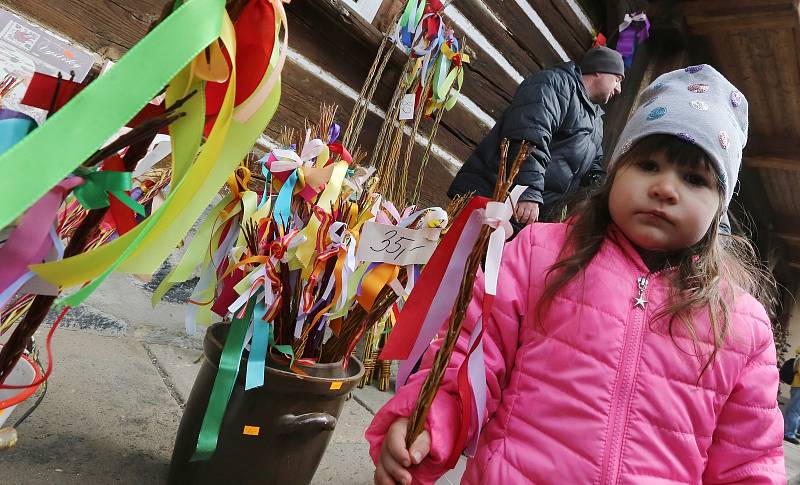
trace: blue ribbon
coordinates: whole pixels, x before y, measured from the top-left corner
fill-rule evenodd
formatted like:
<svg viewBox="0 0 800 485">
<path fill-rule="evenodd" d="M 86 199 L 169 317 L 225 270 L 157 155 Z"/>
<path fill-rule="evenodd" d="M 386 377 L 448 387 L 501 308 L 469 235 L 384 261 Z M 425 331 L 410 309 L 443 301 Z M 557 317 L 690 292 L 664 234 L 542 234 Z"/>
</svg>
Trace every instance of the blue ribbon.
<svg viewBox="0 0 800 485">
<path fill-rule="evenodd" d="M 270 338 L 272 323 L 266 321 L 262 319 L 267 310 L 262 299 L 256 305 L 253 320 L 253 333 L 247 365 L 245 384 L 245 390 L 249 390 L 255 388 L 263 386 L 264 382 L 265 368 L 265 361 Z"/>
<path fill-rule="evenodd" d="M 291 201 L 294 188 L 298 179 L 297 170 L 294 170 L 281 188 L 275 203 L 274 214 L 275 220 L 281 224 L 284 229 L 288 229 L 289 223 L 291 219 Z"/>
<path fill-rule="evenodd" d="M 0 154 L 6 151 L 18 142 L 37 127 L 36 123 L 31 117 L 6 117 L 0 121 Z"/>
</svg>

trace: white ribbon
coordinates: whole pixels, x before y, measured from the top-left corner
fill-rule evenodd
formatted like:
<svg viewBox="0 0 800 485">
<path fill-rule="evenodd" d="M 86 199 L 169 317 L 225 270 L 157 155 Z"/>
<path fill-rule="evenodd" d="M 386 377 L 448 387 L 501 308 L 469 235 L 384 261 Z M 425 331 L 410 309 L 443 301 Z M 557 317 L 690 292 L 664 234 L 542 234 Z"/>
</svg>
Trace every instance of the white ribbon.
<svg viewBox="0 0 800 485">
<path fill-rule="evenodd" d="M 407 265 L 406 268 L 407 279 L 407 283 L 405 287 L 405 293 L 410 294 L 414 287 L 416 282 L 415 279 L 415 265 Z"/>
<path fill-rule="evenodd" d="M 400 299 L 405 299 L 409 296 L 406 290 L 402 285 L 396 277 L 388 284 L 391 288 Z"/>
<path fill-rule="evenodd" d="M 513 234 L 513 229 L 510 222 L 514 207 L 527 186 L 516 186 L 504 203 L 489 201 L 483 215 L 483 223 L 493 228 L 486 254 L 485 271 L 485 294 L 496 295 L 499 272 L 505 240 Z M 483 421 L 483 416 L 486 410 L 486 401 L 487 391 L 484 354 L 481 340 L 466 362 L 469 378 L 469 382 L 473 394 L 474 404 L 472 420 L 476 427 L 476 431 L 466 443 L 466 452 L 469 457 L 474 456 Z M 467 348 L 471 348 L 480 333 L 485 320 L 490 315 L 482 315 L 477 321 L 470 338 Z M 469 426 L 468 422 L 461 425 Z"/>
<path fill-rule="evenodd" d="M 516 186 L 505 202 L 489 202 L 485 208 L 483 223 L 493 228 L 487 250 L 485 268 L 485 290 L 487 294 L 496 295 L 499 272 L 505 240 L 513 234 L 513 229 L 510 223 L 510 219 L 513 214 L 513 209 L 522 193 L 526 190 L 528 186 Z"/>
<path fill-rule="evenodd" d="M 295 150 L 277 148 L 270 151 L 276 158 L 269 167 L 269 171 L 273 173 L 292 171 L 305 165 L 310 165 L 312 161 L 320 155 L 328 146 L 320 139 L 309 140 L 309 132 L 307 135 L 301 154 L 298 155 Z"/>
<path fill-rule="evenodd" d="M 148 149 L 148 153 L 139 161 L 135 169 L 131 174 L 132 178 L 136 178 L 150 170 L 153 166 L 166 157 L 171 151 L 171 141 L 169 135 L 157 134 Z"/>
<path fill-rule="evenodd" d="M 211 284 L 216 275 L 216 269 L 220 263 L 216 261 L 220 261 L 235 243 L 238 235 L 238 231 L 230 230 L 209 263 L 201 273 L 200 278 L 190 298 L 192 301 L 196 301 Z M 188 335 L 194 335 L 196 331 L 196 319 L 199 305 L 191 304 L 187 307 L 185 319 L 185 327 Z M 233 227 L 236 227 L 238 220 L 233 218 Z"/>
<path fill-rule="evenodd" d="M 332 242 L 328 245 L 327 249 L 341 248 L 345 248 L 345 263 L 342 272 L 342 291 L 339 298 L 335 306 L 332 310 L 332 313 L 336 313 L 342 310 L 347 303 L 347 290 L 349 283 L 349 277 L 356 269 L 357 264 L 355 255 L 356 251 L 356 240 L 349 233 L 347 224 L 338 221 L 331 224 L 329 231 L 329 237 Z M 322 300 L 327 298 L 334 287 L 335 278 L 332 274 Z"/>
<path fill-rule="evenodd" d="M 310 163 L 311 160 L 316 158 L 327 148 L 327 144 L 323 141 L 319 139 L 310 140 L 310 130 L 307 130 L 306 134 L 306 138 L 300 157 L 304 161 Z"/>
<path fill-rule="evenodd" d="M 232 303 L 228 308 L 228 311 L 235 314 L 250 298 L 254 292 L 253 285 L 257 282 L 259 278 L 264 278 L 260 284 L 266 287 L 272 287 L 263 283 L 266 278 L 266 265 L 262 265 L 257 269 L 246 276 L 249 283 L 248 288 L 243 291 L 242 292 L 237 300 Z M 271 288 L 267 288 L 265 293 L 271 293 Z"/>
<path fill-rule="evenodd" d="M 357 196 L 361 194 L 365 184 L 376 171 L 375 167 L 365 167 L 358 166 L 356 169 L 355 174 L 345 179 L 344 182 Z"/>
<path fill-rule="evenodd" d="M 647 17 L 645 13 L 639 13 L 635 15 L 631 16 L 632 15 L 625 13 L 623 21 L 619 26 L 619 32 L 621 32 L 628 28 L 631 24 L 636 21 L 640 21 L 644 22 L 647 21 Z"/>
</svg>

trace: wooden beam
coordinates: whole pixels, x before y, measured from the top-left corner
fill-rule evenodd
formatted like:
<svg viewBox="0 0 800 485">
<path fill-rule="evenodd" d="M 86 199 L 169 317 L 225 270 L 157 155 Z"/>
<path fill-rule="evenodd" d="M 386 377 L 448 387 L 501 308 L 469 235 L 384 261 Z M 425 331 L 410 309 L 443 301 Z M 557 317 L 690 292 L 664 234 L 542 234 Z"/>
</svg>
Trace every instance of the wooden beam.
<svg viewBox="0 0 800 485">
<path fill-rule="evenodd" d="M 114 60 L 118 58 L 145 35 L 151 23 L 159 18 L 167 0 L 121 0 L 117 1 L 95 0 L 64 0 L 57 2 L 44 2 L 37 0 L 0 0 L 0 6 L 9 9 L 90 49 Z"/>
<path fill-rule="evenodd" d="M 782 238 L 788 241 L 800 243 L 800 230 L 794 230 L 796 231 L 782 232 L 778 232 L 777 235 Z"/>
<path fill-rule="evenodd" d="M 750 141 L 745 149 L 743 156 L 743 161 L 746 166 L 754 168 L 790 171 L 800 171 L 800 140 L 788 138 L 754 137 Z"/>
<path fill-rule="evenodd" d="M 775 233 L 781 238 L 790 243 L 800 243 L 800 217 L 782 217 L 778 216 L 775 221 Z"/>
<path fill-rule="evenodd" d="M 681 8 L 691 33 L 697 35 L 705 35 L 723 32 L 778 29 L 790 29 L 798 27 L 798 6 L 796 1 L 790 0 L 752 0 L 740 1 L 720 0 L 695 0 L 681 3 Z"/>
</svg>

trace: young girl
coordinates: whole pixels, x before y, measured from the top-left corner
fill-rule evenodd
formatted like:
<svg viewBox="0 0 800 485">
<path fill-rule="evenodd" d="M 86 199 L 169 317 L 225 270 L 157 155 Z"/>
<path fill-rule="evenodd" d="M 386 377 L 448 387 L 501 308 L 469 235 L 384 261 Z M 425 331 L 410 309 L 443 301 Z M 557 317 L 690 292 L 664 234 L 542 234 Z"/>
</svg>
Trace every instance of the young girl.
<svg viewBox="0 0 800 485">
<path fill-rule="evenodd" d="M 606 185 L 583 204 L 565 224 L 536 224 L 523 231 L 505 250 L 500 275 L 501 285 L 483 339 L 488 395 L 476 456 L 468 461 L 462 483 L 477 484 L 785 484 L 781 416 L 776 403 L 778 372 L 769 318 L 756 298 L 769 294 L 769 277 L 747 261 L 754 261 L 751 246 L 741 238 L 719 234 L 718 225 L 733 195 L 747 131 L 747 102 L 734 86 L 710 66 L 702 65 L 664 74 L 642 93 L 642 102 L 625 128 L 610 162 Z M 426 423 L 426 430 L 408 451 L 404 445 L 407 422 L 438 344 L 426 354 L 422 368 L 376 416 L 366 434 L 376 466 L 375 484 L 433 483 L 442 474 L 462 422 L 455 372 L 467 352 L 467 340 L 481 309 L 483 281 L 479 278 L 462 335 Z"/>
</svg>

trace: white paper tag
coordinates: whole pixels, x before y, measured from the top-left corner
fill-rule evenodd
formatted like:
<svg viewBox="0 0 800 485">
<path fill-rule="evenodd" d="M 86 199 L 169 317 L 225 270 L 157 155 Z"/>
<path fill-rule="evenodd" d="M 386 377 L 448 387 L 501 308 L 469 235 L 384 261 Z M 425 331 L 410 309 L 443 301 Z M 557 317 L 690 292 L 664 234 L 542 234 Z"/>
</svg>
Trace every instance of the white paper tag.
<svg viewBox="0 0 800 485">
<path fill-rule="evenodd" d="M 409 120 L 414 118 L 415 104 L 415 94 L 405 94 L 401 101 L 399 112 L 399 120 Z"/>
<path fill-rule="evenodd" d="M 383 262 L 397 265 L 426 264 L 438 245 L 438 240 L 431 240 L 429 230 L 417 230 L 376 223 L 369 221 L 364 224 L 358 244 L 356 255 L 357 260 L 371 262 Z"/>
</svg>

